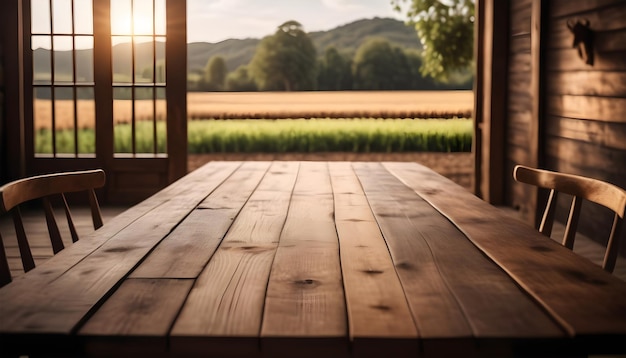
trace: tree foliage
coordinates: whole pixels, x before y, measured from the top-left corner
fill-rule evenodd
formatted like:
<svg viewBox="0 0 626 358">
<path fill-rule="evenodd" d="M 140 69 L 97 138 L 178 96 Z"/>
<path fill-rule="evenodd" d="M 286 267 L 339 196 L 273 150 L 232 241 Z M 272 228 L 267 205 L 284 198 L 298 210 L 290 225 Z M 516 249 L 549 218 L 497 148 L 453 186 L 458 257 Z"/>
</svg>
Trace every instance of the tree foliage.
<svg viewBox="0 0 626 358">
<path fill-rule="evenodd" d="M 209 59 L 205 68 L 204 77 L 205 89 L 212 91 L 220 91 L 224 89 L 225 80 L 227 75 L 228 71 L 225 61 L 221 56 L 214 56 Z"/>
<path fill-rule="evenodd" d="M 262 40 L 250 64 L 250 69 L 261 90 L 284 90 L 289 91 L 314 89 L 316 81 L 316 50 L 311 40 L 303 29 L 302 25 L 295 21 L 288 21 L 278 27 L 274 35 L 266 37 Z"/>
<path fill-rule="evenodd" d="M 350 58 L 343 55 L 334 47 L 328 47 L 325 52 L 324 57 L 319 60 L 318 65 L 318 90 L 348 90 L 352 89 L 352 69 L 351 71 L 352 62 Z"/>
<path fill-rule="evenodd" d="M 409 89 L 412 79 L 412 71 L 409 66 L 410 64 L 403 50 L 392 46 L 387 40 L 374 38 L 363 44 L 357 51 L 354 58 L 353 67 L 353 85 L 354 89 L 365 90 L 382 90 Z"/>
<path fill-rule="evenodd" d="M 473 57 L 474 0 L 390 0 L 396 11 L 404 12 L 410 21 L 415 27 L 423 47 L 423 63 L 421 73 L 443 81 L 447 81 L 452 73 L 465 70 L 472 65 Z M 408 8 L 404 7 L 408 2 Z"/>
<path fill-rule="evenodd" d="M 229 91 L 244 92 L 257 91 L 258 89 L 256 83 L 252 77 L 251 77 L 247 66 L 244 65 L 239 67 L 233 72 L 229 73 L 226 78 L 226 90 Z"/>
</svg>

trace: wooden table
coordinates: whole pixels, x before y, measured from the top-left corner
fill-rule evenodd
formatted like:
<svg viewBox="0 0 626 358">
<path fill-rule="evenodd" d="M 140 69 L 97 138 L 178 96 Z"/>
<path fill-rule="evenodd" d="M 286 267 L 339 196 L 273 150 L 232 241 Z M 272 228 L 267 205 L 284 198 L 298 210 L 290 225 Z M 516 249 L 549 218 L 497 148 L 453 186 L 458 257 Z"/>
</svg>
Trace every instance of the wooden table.
<svg viewBox="0 0 626 358">
<path fill-rule="evenodd" d="M 0 353 L 55 353 L 99 356 L 233 356 L 304 357 L 383 356 L 387 357 L 484 356 L 626 352 L 626 284 L 518 221 L 512 219 L 433 171 L 414 163 L 238 162 L 211 162 L 117 217 L 106 225 L 0 290 Z"/>
</svg>

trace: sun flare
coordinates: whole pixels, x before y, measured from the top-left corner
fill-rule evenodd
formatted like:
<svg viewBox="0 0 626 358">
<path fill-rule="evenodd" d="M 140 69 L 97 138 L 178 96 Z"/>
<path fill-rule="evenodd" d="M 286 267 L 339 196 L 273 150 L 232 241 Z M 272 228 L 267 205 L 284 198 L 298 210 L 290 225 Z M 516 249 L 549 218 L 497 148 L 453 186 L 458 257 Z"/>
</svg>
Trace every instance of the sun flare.
<svg viewBox="0 0 626 358">
<path fill-rule="evenodd" d="M 111 32 L 115 35 L 150 35 L 154 34 L 152 18 L 141 13 L 135 13 L 133 17 L 129 12 L 119 12 L 115 13 L 111 12 Z"/>
</svg>

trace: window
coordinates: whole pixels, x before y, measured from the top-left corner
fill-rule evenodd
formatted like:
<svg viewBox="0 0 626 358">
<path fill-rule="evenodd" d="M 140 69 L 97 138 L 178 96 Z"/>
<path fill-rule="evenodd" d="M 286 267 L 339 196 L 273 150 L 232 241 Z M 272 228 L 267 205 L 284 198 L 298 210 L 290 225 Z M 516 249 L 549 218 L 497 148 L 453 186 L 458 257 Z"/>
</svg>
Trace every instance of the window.
<svg viewBox="0 0 626 358">
<path fill-rule="evenodd" d="M 165 0 L 111 0 L 112 65 L 113 69 L 113 88 L 114 150 L 116 156 L 146 156 L 165 155 L 166 149 L 165 45 L 166 39 Z"/>
<path fill-rule="evenodd" d="M 93 30 L 93 2 L 89 0 L 31 0 L 31 40 L 33 55 L 33 80 L 34 152 L 36 156 L 70 157 L 95 156 L 95 116 L 93 46 L 94 41 Z"/>
</svg>

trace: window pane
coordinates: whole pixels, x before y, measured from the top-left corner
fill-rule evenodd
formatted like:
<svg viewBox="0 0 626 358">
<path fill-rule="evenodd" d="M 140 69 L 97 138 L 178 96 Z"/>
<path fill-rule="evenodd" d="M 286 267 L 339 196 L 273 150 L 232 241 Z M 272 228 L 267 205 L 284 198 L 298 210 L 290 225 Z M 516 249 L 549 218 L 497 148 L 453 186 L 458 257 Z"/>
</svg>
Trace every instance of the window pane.
<svg viewBox="0 0 626 358">
<path fill-rule="evenodd" d="M 73 82 L 73 50 L 72 52 L 73 44 L 72 37 L 68 36 L 53 36 L 54 46 L 54 82 Z"/>
<path fill-rule="evenodd" d="M 31 32 L 35 34 L 51 34 L 50 19 L 50 13 L 49 0 L 31 0 Z"/>
<path fill-rule="evenodd" d="M 153 7 L 152 0 L 133 0 L 133 24 L 134 28 L 133 30 L 133 34 L 138 35 L 151 35 L 154 33 L 153 28 Z"/>
<path fill-rule="evenodd" d="M 94 76 L 93 41 L 93 36 L 75 36 L 76 52 L 76 77 L 75 81 L 78 83 L 92 83 L 94 80 Z"/>
<path fill-rule="evenodd" d="M 54 0 L 52 2 L 53 6 L 52 10 L 53 20 L 53 32 L 56 34 L 72 34 L 72 20 L 71 16 L 72 12 L 72 5 L 71 0 Z"/>
<path fill-rule="evenodd" d="M 136 44 L 135 45 L 135 82 L 140 83 L 149 83 L 153 82 L 153 76 L 154 64 L 153 60 L 154 56 L 154 44 L 151 37 L 135 37 Z"/>
<path fill-rule="evenodd" d="M 155 0 L 155 34 L 160 35 L 166 35 L 166 7 L 165 0 Z"/>
<path fill-rule="evenodd" d="M 132 109 L 131 93 L 130 92 L 132 89 L 128 87 L 119 87 L 113 89 L 113 94 L 114 100 L 113 107 L 114 129 L 114 153 L 132 153 L 132 137 L 131 133 Z"/>
<path fill-rule="evenodd" d="M 95 110 L 94 89 L 91 87 L 87 87 L 83 88 L 77 88 L 77 113 L 78 135 L 78 152 L 81 154 L 95 154 Z"/>
<path fill-rule="evenodd" d="M 55 122 L 56 146 L 57 153 L 65 154 L 74 153 L 75 149 L 75 142 L 74 133 L 75 129 L 74 120 L 74 101 L 73 88 L 67 87 L 56 87 L 55 92 L 54 114 Z"/>
<path fill-rule="evenodd" d="M 157 129 L 157 153 L 167 153 L 166 142 L 167 144 L 167 139 L 166 120 L 167 116 L 166 99 L 166 90 L 162 87 L 156 88 L 157 107 L 156 105 Z"/>
<path fill-rule="evenodd" d="M 156 83 L 161 83 L 161 84 L 165 83 L 166 78 L 165 75 L 165 51 L 166 45 L 164 41 L 160 41 L 157 37 L 156 48 Z"/>
<path fill-rule="evenodd" d="M 33 109 L 34 127 L 35 131 L 34 136 L 35 154 L 52 154 L 52 113 L 51 92 L 50 88 L 34 88 L 33 103 Z"/>
<path fill-rule="evenodd" d="M 74 0 L 74 19 L 75 33 L 80 34 L 93 34 L 93 7 L 92 0 Z"/>
<path fill-rule="evenodd" d="M 135 108 L 136 130 L 136 149 L 137 153 L 154 153 L 154 133 L 155 129 L 154 124 L 154 103 L 153 98 L 154 88 L 135 88 Z"/>
<path fill-rule="evenodd" d="M 51 46 L 51 36 L 32 36 L 33 58 L 33 80 L 34 84 L 49 84 L 51 81 L 51 54 L 50 50 Z"/>
<path fill-rule="evenodd" d="M 113 35 L 132 35 L 131 14 L 131 4 L 130 0 L 111 0 L 111 30 Z"/>
<path fill-rule="evenodd" d="M 132 56 L 131 45 L 132 37 L 118 37 L 120 36 L 114 38 L 114 44 L 112 50 L 113 80 L 116 83 L 132 83 Z"/>
</svg>

